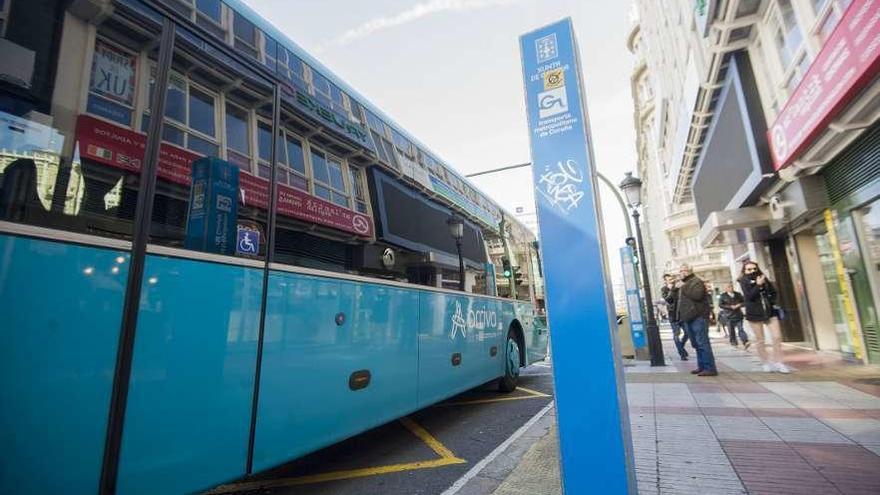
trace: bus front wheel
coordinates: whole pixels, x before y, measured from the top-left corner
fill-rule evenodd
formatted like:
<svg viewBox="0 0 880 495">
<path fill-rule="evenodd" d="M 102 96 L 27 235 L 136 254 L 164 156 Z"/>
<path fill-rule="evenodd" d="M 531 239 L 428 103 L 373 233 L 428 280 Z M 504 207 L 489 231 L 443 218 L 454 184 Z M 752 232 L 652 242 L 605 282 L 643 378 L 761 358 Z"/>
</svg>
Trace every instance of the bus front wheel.
<svg viewBox="0 0 880 495">
<path fill-rule="evenodd" d="M 507 393 L 511 392 L 517 388 L 520 366 L 520 347 L 514 330 L 510 329 L 507 336 L 505 348 L 503 356 L 505 360 L 505 374 L 499 380 L 498 387 L 499 391 Z"/>
</svg>

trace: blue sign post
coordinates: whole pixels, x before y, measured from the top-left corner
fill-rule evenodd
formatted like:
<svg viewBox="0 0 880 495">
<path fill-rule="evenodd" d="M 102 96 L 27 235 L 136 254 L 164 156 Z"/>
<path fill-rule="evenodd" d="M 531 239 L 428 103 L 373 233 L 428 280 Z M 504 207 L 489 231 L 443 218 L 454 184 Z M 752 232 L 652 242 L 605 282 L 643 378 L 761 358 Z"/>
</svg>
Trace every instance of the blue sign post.
<svg viewBox="0 0 880 495">
<path fill-rule="evenodd" d="M 226 161 L 211 157 L 205 157 L 192 162 L 192 186 L 190 196 L 186 235 L 184 245 L 188 249 L 231 255 L 235 250 L 237 209 L 238 201 L 239 168 Z"/>
<path fill-rule="evenodd" d="M 629 246 L 620 247 L 621 260 L 621 264 L 623 271 L 627 310 L 630 322 L 631 335 L 636 354 L 637 359 L 647 359 L 648 351 L 645 330 L 644 314 L 641 300 L 637 274 L 635 267 L 633 249 Z"/>
<path fill-rule="evenodd" d="M 607 268 L 586 107 L 580 77 L 580 68 L 571 20 L 566 19 L 521 36 L 520 41 L 531 148 L 546 288 L 546 299 L 552 347 L 560 445 L 563 492 L 571 495 L 588 493 L 623 494 L 636 493 L 627 405 L 623 384 L 622 365 L 613 332 L 616 322 L 610 289 L 606 276 Z"/>
</svg>

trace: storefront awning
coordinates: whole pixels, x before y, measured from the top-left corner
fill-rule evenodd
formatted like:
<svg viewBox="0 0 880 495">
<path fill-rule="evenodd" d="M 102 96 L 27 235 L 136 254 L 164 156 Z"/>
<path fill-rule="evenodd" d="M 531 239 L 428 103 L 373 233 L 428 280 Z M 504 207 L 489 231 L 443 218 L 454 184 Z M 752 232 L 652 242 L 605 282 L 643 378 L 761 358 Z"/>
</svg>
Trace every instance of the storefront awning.
<svg viewBox="0 0 880 495">
<path fill-rule="evenodd" d="M 698 239 L 702 247 L 731 245 L 766 240 L 770 235 L 770 226 L 771 214 L 768 206 L 754 206 L 735 209 L 711 212 L 707 217 L 700 230 Z"/>
</svg>

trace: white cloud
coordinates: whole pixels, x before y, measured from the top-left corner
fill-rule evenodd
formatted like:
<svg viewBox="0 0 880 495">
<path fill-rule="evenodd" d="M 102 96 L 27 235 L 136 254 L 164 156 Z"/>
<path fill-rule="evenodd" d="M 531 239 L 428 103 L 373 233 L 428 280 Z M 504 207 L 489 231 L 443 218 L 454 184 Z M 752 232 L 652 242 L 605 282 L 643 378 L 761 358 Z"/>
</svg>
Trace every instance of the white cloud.
<svg viewBox="0 0 880 495">
<path fill-rule="evenodd" d="M 523 0 L 431 0 L 426 2 L 421 2 L 406 10 L 400 12 L 371 19 L 354 28 L 348 30 L 330 42 L 331 45 L 342 46 L 380 31 L 409 23 L 434 14 L 448 11 L 463 12 L 496 6 L 503 6 L 519 2 Z"/>
</svg>

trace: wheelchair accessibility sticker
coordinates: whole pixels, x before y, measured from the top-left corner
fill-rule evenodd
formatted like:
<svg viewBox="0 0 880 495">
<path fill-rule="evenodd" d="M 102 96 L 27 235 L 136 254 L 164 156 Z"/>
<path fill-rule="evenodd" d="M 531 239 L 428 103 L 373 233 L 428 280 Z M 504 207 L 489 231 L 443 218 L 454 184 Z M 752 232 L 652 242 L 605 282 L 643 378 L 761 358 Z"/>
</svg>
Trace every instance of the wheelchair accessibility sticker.
<svg viewBox="0 0 880 495">
<path fill-rule="evenodd" d="M 239 225 L 237 232 L 236 253 L 246 255 L 258 255 L 260 243 L 260 231 L 258 230 L 249 228 L 245 226 Z"/>
</svg>

